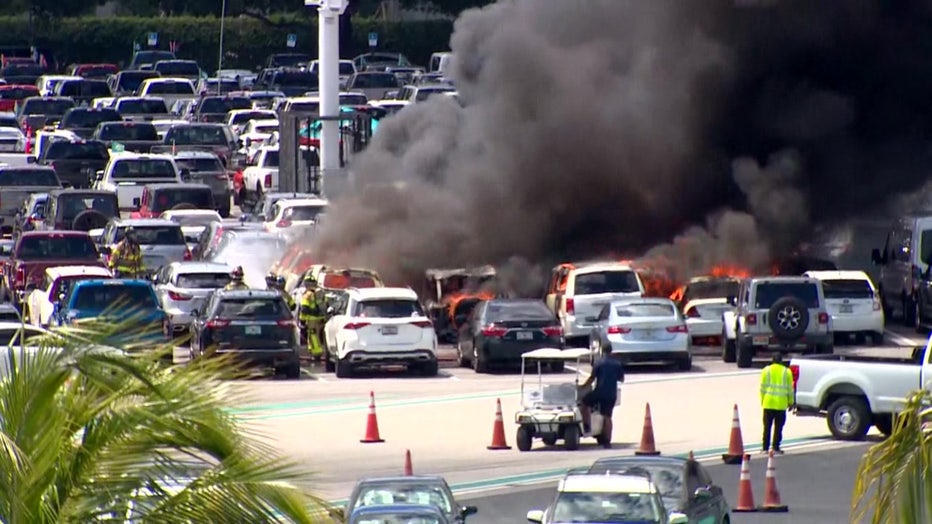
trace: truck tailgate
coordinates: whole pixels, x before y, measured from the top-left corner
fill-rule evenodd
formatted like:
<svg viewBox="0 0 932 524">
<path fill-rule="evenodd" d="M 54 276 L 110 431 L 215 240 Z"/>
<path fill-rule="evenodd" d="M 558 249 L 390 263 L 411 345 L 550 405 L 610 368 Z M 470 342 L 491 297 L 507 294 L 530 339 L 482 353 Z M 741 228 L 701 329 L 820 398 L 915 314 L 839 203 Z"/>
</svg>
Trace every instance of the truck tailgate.
<svg viewBox="0 0 932 524">
<path fill-rule="evenodd" d="M 119 182 L 116 187 L 116 191 L 118 199 L 118 204 L 121 211 L 133 211 L 138 210 L 138 205 L 134 203 L 134 199 L 141 199 L 141 198 L 145 185 L 144 183 L 126 182 Z"/>
</svg>

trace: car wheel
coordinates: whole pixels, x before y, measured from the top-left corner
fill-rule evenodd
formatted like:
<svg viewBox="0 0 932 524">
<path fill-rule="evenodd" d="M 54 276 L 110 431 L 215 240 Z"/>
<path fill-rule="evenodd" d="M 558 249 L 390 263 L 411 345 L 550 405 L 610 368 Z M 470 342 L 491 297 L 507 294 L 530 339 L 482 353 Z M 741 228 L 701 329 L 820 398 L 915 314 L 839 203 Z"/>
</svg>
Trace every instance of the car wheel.
<svg viewBox="0 0 932 524">
<path fill-rule="evenodd" d="M 419 365 L 419 371 L 421 376 L 428 377 L 434 377 L 438 375 L 439 371 L 439 364 L 437 360 L 433 360 Z"/>
<path fill-rule="evenodd" d="M 915 306 L 913 316 L 914 321 L 913 326 L 917 333 L 925 333 L 925 328 L 923 322 L 923 313 L 921 305 L 921 300 L 918 299 L 914 301 Z"/>
<path fill-rule="evenodd" d="M 580 444 L 581 434 L 579 426 L 574 424 L 564 426 L 563 438 L 564 442 L 564 448 L 569 451 L 573 451 L 578 449 Z"/>
<path fill-rule="evenodd" d="M 331 357 L 331 354 L 326 350 L 324 351 L 325 367 L 325 371 L 330 373 L 335 372 L 336 368 L 335 364 Z"/>
<path fill-rule="evenodd" d="M 735 341 L 727 338 L 724 331 L 722 337 L 723 342 L 722 359 L 724 363 L 736 363 L 736 345 Z"/>
<path fill-rule="evenodd" d="M 690 371 L 692 367 L 692 359 L 691 355 L 687 355 L 686 357 L 679 359 L 676 363 L 678 370 L 683 371 Z"/>
<path fill-rule="evenodd" d="M 750 344 L 737 343 L 736 360 L 738 368 L 748 368 L 752 365 L 754 354 L 754 347 Z"/>
<path fill-rule="evenodd" d="M 827 412 L 827 421 L 828 427 L 833 437 L 839 440 L 863 440 L 871 425 L 870 409 L 862 397 L 846 396 L 836 400 L 829 405 Z"/>
<path fill-rule="evenodd" d="M 287 379 L 295 380 L 300 379 L 301 373 L 301 369 L 300 362 L 297 358 L 293 361 L 288 363 L 283 369 L 285 375 Z"/>
<path fill-rule="evenodd" d="M 557 440 L 557 435 L 551 433 L 542 436 L 542 440 L 545 445 L 550 446 L 554 446 L 556 443 L 558 439 Z"/>
<path fill-rule="evenodd" d="M 915 317 L 916 309 L 915 301 L 907 297 L 903 297 L 901 304 L 902 320 L 903 325 L 909 327 L 915 327 L 917 321 Z"/>
<path fill-rule="evenodd" d="M 533 432 L 530 427 L 523 425 L 517 428 L 516 437 L 516 445 L 519 451 L 525 452 L 531 449 L 533 437 Z"/>
<path fill-rule="evenodd" d="M 347 360 L 339 359 L 335 364 L 335 370 L 337 378 L 350 378 L 353 372 L 351 364 Z"/>
<path fill-rule="evenodd" d="M 884 332 L 875 332 L 870 335 L 872 345 L 877 346 L 882 346 L 884 342 Z"/>
<path fill-rule="evenodd" d="M 459 367 L 468 367 L 469 361 L 465 356 L 462 349 L 462 344 L 458 342 L 457 347 L 457 363 Z"/>
<path fill-rule="evenodd" d="M 477 373 L 488 373 L 488 366 L 484 358 L 482 358 L 478 348 L 479 347 L 474 344 L 472 363 L 474 371 Z"/>
</svg>

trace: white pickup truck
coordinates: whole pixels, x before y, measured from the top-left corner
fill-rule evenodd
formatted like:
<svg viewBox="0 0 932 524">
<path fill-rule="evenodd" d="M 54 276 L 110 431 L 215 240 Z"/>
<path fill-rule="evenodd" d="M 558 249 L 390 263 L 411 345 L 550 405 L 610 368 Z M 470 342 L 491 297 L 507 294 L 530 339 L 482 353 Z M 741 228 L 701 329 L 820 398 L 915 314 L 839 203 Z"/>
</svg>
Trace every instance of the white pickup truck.
<svg viewBox="0 0 932 524">
<path fill-rule="evenodd" d="M 143 190 L 147 184 L 162 183 L 181 183 L 190 175 L 186 169 L 179 169 L 171 155 L 148 154 L 124 152 L 120 153 L 112 153 L 105 169 L 97 172 L 92 188 L 117 193 L 120 211 L 133 211 L 138 210 Z"/>
<path fill-rule="evenodd" d="M 840 440 L 862 440 L 872 425 L 885 435 L 892 433 L 893 418 L 911 392 L 932 386 L 932 336 L 926 345 L 914 347 L 908 357 L 905 352 L 901 356 L 823 355 L 792 358 L 790 368 L 794 377 L 796 396 L 796 416 L 824 416 L 833 437 Z"/>
</svg>

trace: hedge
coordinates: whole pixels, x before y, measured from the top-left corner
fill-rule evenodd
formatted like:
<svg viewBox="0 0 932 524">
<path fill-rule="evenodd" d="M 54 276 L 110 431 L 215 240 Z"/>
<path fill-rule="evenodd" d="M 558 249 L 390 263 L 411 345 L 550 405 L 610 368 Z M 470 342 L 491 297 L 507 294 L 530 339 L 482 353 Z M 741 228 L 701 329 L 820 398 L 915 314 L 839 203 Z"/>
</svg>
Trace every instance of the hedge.
<svg viewBox="0 0 932 524">
<path fill-rule="evenodd" d="M 135 41 L 146 48 L 146 35 L 151 32 L 158 33 L 158 49 L 167 49 L 170 41 L 180 42 L 178 57 L 197 60 L 205 70 L 214 71 L 218 60 L 220 22 L 219 18 L 181 17 L 156 18 L 138 17 L 116 17 L 108 18 L 84 17 L 57 20 L 36 26 L 35 45 L 52 51 L 59 64 L 98 62 L 124 64 L 130 61 Z M 316 18 L 281 18 L 273 24 L 248 17 L 237 17 L 224 20 L 224 67 L 253 69 L 262 63 L 269 54 L 280 52 L 303 52 L 317 56 Z M 448 49 L 452 21 L 427 21 L 388 23 L 362 18 L 353 18 L 352 48 L 340 50 L 345 58 L 368 50 L 367 34 L 377 32 L 379 36 L 379 49 L 402 52 L 415 63 L 425 65 L 432 52 Z M 28 23 L 24 17 L 0 17 L 0 45 L 24 45 L 30 41 Z M 286 46 L 288 33 L 297 34 L 297 46 L 293 49 Z"/>
</svg>

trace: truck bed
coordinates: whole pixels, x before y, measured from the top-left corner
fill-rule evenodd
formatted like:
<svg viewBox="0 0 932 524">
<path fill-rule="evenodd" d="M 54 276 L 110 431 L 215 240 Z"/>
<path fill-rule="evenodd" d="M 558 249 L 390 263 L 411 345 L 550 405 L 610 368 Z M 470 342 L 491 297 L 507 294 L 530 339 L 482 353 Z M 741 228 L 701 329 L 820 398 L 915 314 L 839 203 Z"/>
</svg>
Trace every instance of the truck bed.
<svg viewBox="0 0 932 524">
<path fill-rule="evenodd" d="M 794 357 L 792 361 L 809 360 L 844 362 L 874 363 L 879 364 L 901 364 L 914 365 L 918 366 L 922 364 L 922 358 L 925 346 L 916 346 L 908 348 L 910 352 L 910 356 L 881 356 L 850 354 L 813 355 L 809 356 Z"/>
</svg>

